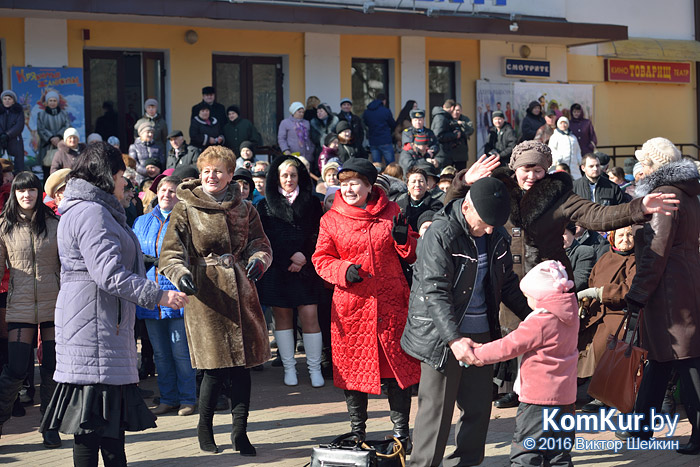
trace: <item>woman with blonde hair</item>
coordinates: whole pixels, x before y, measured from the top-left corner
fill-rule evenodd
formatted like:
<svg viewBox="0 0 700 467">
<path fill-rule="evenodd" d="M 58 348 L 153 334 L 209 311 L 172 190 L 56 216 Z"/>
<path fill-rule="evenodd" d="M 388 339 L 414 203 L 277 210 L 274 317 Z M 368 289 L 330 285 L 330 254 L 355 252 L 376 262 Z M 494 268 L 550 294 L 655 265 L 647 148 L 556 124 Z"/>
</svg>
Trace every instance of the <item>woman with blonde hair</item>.
<svg viewBox="0 0 700 467">
<path fill-rule="evenodd" d="M 256 452 L 247 435 L 251 388 L 250 368 L 260 365 L 270 358 L 267 328 L 259 301 L 255 284 L 272 262 L 272 252 L 257 212 L 250 202 L 243 200 L 237 183 L 233 181 L 236 157 L 231 150 L 222 146 L 211 146 L 204 150 L 196 163 L 202 177 L 177 186 L 177 196 L 180 201 L 172 208 L 169 227 L 164 238 L 160 257 L 161 271 L 179 290 L 191 296 L 184 312 L 185 326 L 192 367 L 204 371 L 199 398 L 199 421 L 197 429 L 200 449 L 206 452 L 219 453 L 213 431 L 213 417 L 220 390 L 225 390 L 230 398 L 233 428 L 231 434 L 232 447 L 244 456 L 255 456 Z"/>
</svg>

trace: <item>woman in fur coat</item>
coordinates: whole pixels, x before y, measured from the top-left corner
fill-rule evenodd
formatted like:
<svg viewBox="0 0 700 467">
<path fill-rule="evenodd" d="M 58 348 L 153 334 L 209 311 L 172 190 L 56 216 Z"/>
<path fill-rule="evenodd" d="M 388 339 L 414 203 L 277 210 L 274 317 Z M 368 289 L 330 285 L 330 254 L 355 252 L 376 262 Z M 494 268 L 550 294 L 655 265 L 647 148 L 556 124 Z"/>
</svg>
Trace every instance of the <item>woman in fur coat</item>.
<svg viewBox="0 0 700 467">
<path fill-rule="evenodd" d="M 484 176 L 492 176 L 504 182 L 511 195 L 511 214 L 505 226 L 512 239 L 511 249 L 514 262 L 513 269 L 521 279 L 531 268 L 545 260 L 557 260 L 566 266 L 568 277 L 573 277 L 571 264 L 565 252 L 561 235 L 568 223 L 574 222 L 586 229 L 598 231 L 608 231 L 649 221 L 654 213 L 671 215 L 677 208 L 674 194 L 653 193 L 618 206 L 603 206 L 581 198 L 573 193 L 573 181 L 567 173 L 559 172 L 548 174 L 547 170 L 552 164 L 552 154 L 548 145 L 535 141 L 524 141 L 514 148 L 508 168 L 501 168 L 497 157 L 482 158 L 469 169 L 458 173 L 446 195 L 445 204 L 453 199 L 465 196 L 473 182 Z"/>
<path fill-rule="evenodd" d="M 635 236 L 637 271 L 625 299 L 629 309 L 642 315 L 641 334 L 641 345 L 648 350 L 648 361 L 639 390 L 634 412 L 648 415 L 651 407 L 660 408 L 667 384 L 673 369 L 678 372 L 682 388 L 681 395 L 692 429 L 690 441 L 678 449 L 679 454 L 700 454 L 700 333 L 696 332 L 700 324 L 700 257 L 698 240 L 700 229 L 700 187 L 698 170 L 692 160 L 683 160 L 680 151 L 666 138 L 652 138 L 634 153 L 641 163 L 645 176 L 638 184 L 636 190 L 638 197 L 662 193 L 674 194 L 680 201 L 679 210 L 671 216 L 655 215 Z M 650 431 L 633 434 L 647 440 L 654 434 Z M 642 427 L 649 422 L 642 420 Z"/>
<path fill-rule="evenodd" d="M 264 363 L 270 356 L 267 328 L 254 282 L 260 278 L 272 261 L 272 252 L 257 212 L 250 202 L 242 199 L 237 183 L 232 183 L 235 167 L 235 156 L 231 150 L 222 146 L 211 146 L 202 153 L 197 162 L 202 178 L 181 184 L 176 191 L 180 201 L 173 209 L 161 252 L 162 273 L 183 292 L 191 296 L 184 313 L 188 344 L 193 368 L 204 370 L 199 399 L 198 439 L 202 451 L 219 453 L 213 437 L 213 416 L 220 390 L 227 390 L 232 403 L 233 427 L 231 438 L 235 450 L 246 456 L 255 456 L 256 452 L 246 434 L 251 389 L 250 368 Z"/>
<path fill-rule="evenodd" d="M 323 213 L 321 202 L 313 193 L 314 185 L 308 172 L 301 160 L 290 156 L 278 158 L 271 164 L 266 180 L 266 198 L 257 205 L 263 227 L 270 240 L 274 255 L 271 267 L 259 284 L 262 304 L 273 307 L 275 322 L 275 337 L 284 369 L 284 383 L 290 387 L 298 384 L 295 366 L 294 348 L 293 309 L 297 308 L 303 331 L 303 338 L 312 387 L 320 387 L 325 384 L 320 367 L 322 351 L 322 336 L 318 321 L 317 307 L 323 285 L 310 260 L 315 248 L 321 217 Z"/>
</svg>

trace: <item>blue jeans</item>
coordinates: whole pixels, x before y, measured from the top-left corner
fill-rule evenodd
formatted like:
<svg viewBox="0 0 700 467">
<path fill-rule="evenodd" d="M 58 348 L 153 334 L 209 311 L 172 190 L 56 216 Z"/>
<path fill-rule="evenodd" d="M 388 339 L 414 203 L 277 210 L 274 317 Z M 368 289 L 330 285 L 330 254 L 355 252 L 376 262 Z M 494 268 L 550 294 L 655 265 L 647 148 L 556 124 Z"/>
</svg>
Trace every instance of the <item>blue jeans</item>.
<svg viewBox="0 0 700 467">
<path fill-rule="evenodd" d="M 160 402 L 167 405 L 176 406 L 183 404 L 195 405 L 196 398 L 195 371 L 191 365 L 185 329 L 184 318 L 158 319 L 144 319 L 154 353 L 154 359 L 157 370 L 157 380 L 160 393 Z"/>
<path fill-rule="evenodd" d="M 387 165 L 394 162 L 395 157 L 395 153 L 393 144 L 386 144 L 378 146 L 370 146 L 370 150 L 372 157 L 373 162 L 382 162 L 382 157 Z"/>
</svg>

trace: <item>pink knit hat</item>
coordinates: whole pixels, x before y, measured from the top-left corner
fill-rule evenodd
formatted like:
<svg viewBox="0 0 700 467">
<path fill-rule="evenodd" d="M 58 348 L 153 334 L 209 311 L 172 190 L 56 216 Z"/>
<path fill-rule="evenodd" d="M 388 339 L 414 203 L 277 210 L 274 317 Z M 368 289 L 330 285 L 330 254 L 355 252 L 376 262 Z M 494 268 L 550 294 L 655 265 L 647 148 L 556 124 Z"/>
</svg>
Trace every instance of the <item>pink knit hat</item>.
<svg viewBox="0 0 700 467">
<path fill-rule="evenodd" d="M 569 280 L 565 267 L 559 261 L 549 260 L 539 264 L 527 273 L 520 283 L 520 288 L 524 294 L 538 300 L 550 295 L 564 293 L 571 289 L 574 285 L 573 281 Z"/>
</svg>

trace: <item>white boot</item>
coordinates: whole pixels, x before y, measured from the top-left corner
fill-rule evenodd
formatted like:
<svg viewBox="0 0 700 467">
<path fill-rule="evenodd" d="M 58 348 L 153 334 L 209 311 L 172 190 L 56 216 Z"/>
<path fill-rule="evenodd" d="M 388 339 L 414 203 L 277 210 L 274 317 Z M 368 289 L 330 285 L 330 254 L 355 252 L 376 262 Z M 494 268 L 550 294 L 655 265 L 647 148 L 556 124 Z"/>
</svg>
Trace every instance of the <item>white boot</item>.
<svg viewBox="0 0 700 467">
<path fill-rule="evenodd" d="M 317 333 L 304 333 L 303 338 L 307 361 L 312 387 L 322 387 L 325 385 L 325 381 L 321 372 L 321 364 L 323 344 L 321 331 Z"/>
<path fill-rule="evenodd" d="M 276 330 L 274 333 L 278 348 L 278 352 L 282 361 L 284 369 L 284 384 L 288 386 L 295 386 L 298 384 L 296 368 L 295 369 L 296 362 L 294 356 L 294 332 L 291 328 L 287 330 Z"/>
</svg>

